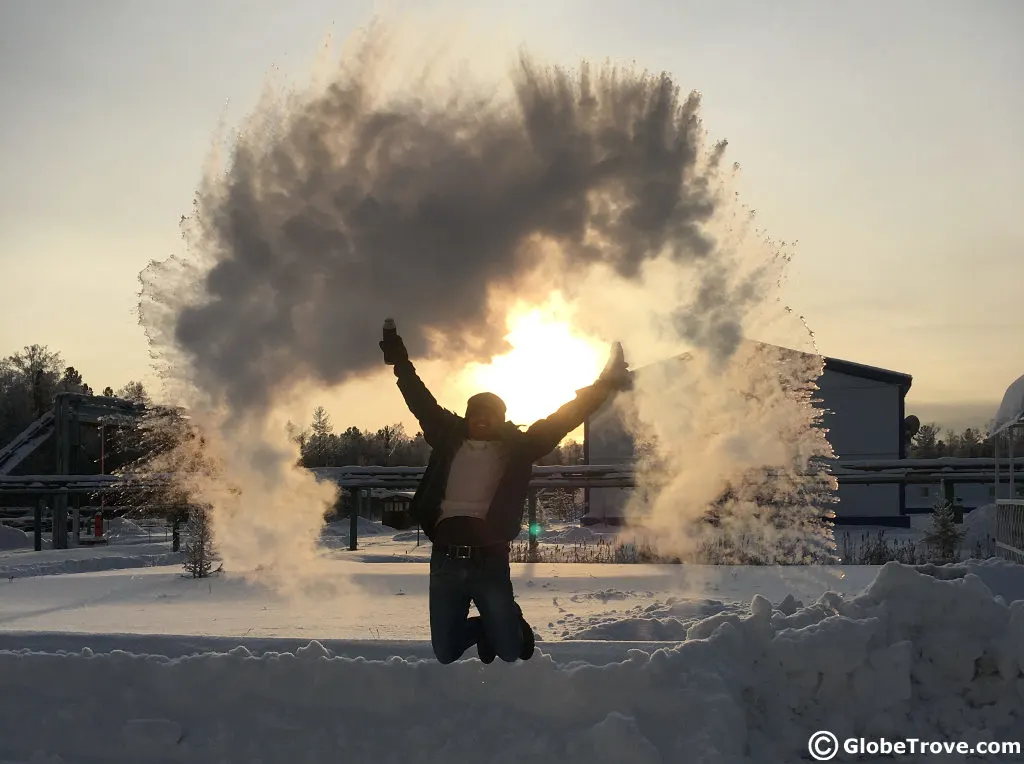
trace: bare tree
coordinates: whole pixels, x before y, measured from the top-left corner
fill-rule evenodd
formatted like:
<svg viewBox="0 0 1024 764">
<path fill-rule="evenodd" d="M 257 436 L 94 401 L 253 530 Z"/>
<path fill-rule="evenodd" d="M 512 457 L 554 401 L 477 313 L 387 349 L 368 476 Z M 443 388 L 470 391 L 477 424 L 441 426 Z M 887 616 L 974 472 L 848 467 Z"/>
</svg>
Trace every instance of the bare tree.
<svg viewBox="0 0 1024 764">
<path fill-rule="evenodd" d="M 58 385 L 64 369 L 64 363 L 60 353 L 51 351 L 45 346 L 31 345 L 5 359 L 5 363 L 14 371 L 16 379 L 30 392 L 31 408 L 26 419 L 39 416 L 51 408 L 53 398 L 58 389 Z"/>
<path fill-rule="evenodd" d="M 399 447 L 409 441 L 403 425 L 399 423 L 380 428 L 375 434 L 373 439 L 378 447 L 380 453 L 383 466 L 390 466 L 392 459 Z"/>
</svg>

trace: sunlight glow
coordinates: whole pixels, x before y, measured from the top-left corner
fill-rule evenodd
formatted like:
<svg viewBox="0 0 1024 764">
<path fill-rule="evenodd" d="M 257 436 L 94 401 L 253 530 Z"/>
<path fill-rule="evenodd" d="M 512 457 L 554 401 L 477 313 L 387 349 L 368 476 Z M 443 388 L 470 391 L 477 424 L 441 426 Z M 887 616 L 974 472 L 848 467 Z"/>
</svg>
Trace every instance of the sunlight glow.
<svg viewBox="0 0 1024 764">
<path fill-rule="evenodd" d="M 507 418 L 517 424 L 528 425 L 552 413 L 575 397 L 576 390 L 593 383 L 606 363 L 610 352 L 610 344 L 585 336 L 571 326 L 572 310 L 559 296 L 555 295 L 543 306 L 518 305 L 510 311 L 506 319 L 508 333 L 505 337 L 513 349 L 507 354 L 494 357 L 489 364 L 471 364 L 463 374 L 466 386 L 475 391 L 490 391 L 501 397 L 508 406 Z"/>
</svg>

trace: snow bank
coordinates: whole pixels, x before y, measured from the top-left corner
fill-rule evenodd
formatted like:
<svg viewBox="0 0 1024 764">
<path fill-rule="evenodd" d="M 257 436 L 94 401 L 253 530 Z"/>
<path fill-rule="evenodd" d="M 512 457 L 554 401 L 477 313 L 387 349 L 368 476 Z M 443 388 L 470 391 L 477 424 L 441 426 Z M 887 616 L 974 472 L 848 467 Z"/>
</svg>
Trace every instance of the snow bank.
<svg viewBox="0 0 1024 764">
<path fill-rule="evenodd" d="M 180 551 L 156 554 L 85 556 L 66 559 L 51 559 L 33 562 L 16 562 L 0 563 L 0 578 L 19 578 L 105 571 L 169 565 L 179 565 L 183 563 L 183 555 Z"/>
<path fill-rule="evenodd" d="M 401 543 L 414 542 L 418 539 L 424 544 L 430 544 L 429 540 L 420 530 L 418 536 L 416 528 L 412 530 L 405 530 L 394 533 L 392 537 L 392 541 Z"/>
<path fill-rule="evenodd" d="M 550 544 L 591 544 L 609 540 L 609 535 L 600 533 L 589 527 L 575 526 L 556 528 L 542 530 L 538 535 L 538 540 Z M 524 529 L 523 537 L 528 538 L 528 529 Z"/>
<path fill-rule="evenodd" d="M 977 508 L 965 514 L 961 529 L 965 533 L 961 546 L 964 554 L 973 554 L 977 548 L 983 553 L 987 553 L 993 545 L 996 533 L 996 522 L 997 504 L 989 504 Z"/>
<path fill-rule="evenodd" d="M 121 517 L 113 517 L 106 520 L 106 526 L 105 535 L 109 537 L 123 537 L 128 538 L 132 537 L 147 536 L 151 534 L 140 525 L 128 519 Z"/>
<path fill-rule="evenodd" d="M 0 523 L 0 550 L 9 550 L 28 549 L 33 548 L 34 544 L 32 536 L 18 529 Z"/>
<path fill-rule="evenodd" d="M 553 545 L 570 545 L 585 544 L 614 543 L 621 528 L 605 525 L 582 526 L 574 523 L 542 525 L 537 537 L 541 543 Z M 517 541 L 527 541 L 529 537 L 529 529 L 525 524 L 517 537 Z"/>
<path fill-rule="evenodd" d="M 564 631 L 561 638 L 572 640 L 648 641 L 684 641 L 692 627 L 703 620 L 724 612 L 735 612 L 735 607 L 716 600 L 678 600 L 671 598 L 665 603 L 655 603 L 635 608 L 623 617 L 606 614 L 591 616 L 588 623 Z"/>
<path fill-rule="evenodd" d="M 685 642 L 651 653 L 631 649 L 611 665 L 560 664 L 541 654 L 528 663 L 482 665 L 473 658 L 449 666 L 399 658 L 377 661 L 332 656 L 318 641 L 290 653 L 251 654 L 245 648 L 174 658 L 116 652 L 55 653 L 0 651 L 5 692 L 0 703 L 0 760 L 59 754 L 67 761 L 148 762 L 206 761 L 485 762 L 558 762 L 562 764 L 668 764 L 672 762 L 787 763 L 805 758 L 809 734 L 825 728 L 841 737 L 897 740 L 913 737 L 937 741 L 1024 741 L 1024 599 L 1007 605 L 967 566 L 917 569 L 890 562 L 863 593 L 848 600 L 830 592 L 804 608 L 790 598 L 776 606 L 756 595 L 746 611 L 719 612 L 690 624 Z M 54 708 L 76 709 L 60 716 L 60 735 L 53 735 Z M 689 619 L 692 602 L 668 618 Z M 1020 756 L 1003 754 L 990 761 L 1020 760 Z"/>
<path fill-rule="evenodd" d="M 112 517 L 105 520 L 104 537 L 108 543 L 118 545 L 129 545 L 149 543 L 160 540 L 170 541 L 171 537 L 170 527 L 163 524 L 141 524 L 123 517 Z"/>
<path fill-rule="evenodd" d="M 361 517 L 357 517 L 357 537 L 370 536 L 392 535 L 394 531 L 385 527 L 380 523 Z M 348 538 L 350 531 L 350 520 L 346 519 L 327 523 L 322 531 L 322 536 L 329 537 L 333 536 Z"/>
<path fill-rule="evenodd" d="M 1001 558 L 991 558 L 983 560 L 970 559 L 958 564 L 937 566 L 931 565 L 919 565 L 916 569 L 944 579 L 963 578 L 969 574 L 978 577 L 993 595 L 1001 598 L 1006 602 L 1012 602 L 1016 600 L 1024 600 L 1024 565 L 1020 565 Z"/>
</svg>

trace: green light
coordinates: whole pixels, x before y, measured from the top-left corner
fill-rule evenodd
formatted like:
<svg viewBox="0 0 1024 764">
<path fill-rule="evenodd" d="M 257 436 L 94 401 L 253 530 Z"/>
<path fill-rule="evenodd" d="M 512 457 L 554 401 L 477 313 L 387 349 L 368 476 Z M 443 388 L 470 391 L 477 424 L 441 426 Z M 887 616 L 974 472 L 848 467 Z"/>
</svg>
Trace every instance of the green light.
<svg viewBox="0 0 1024 764">
<path fill-rule="evenodd" d="M 538 523 L 534 523 L 529 526 L 529 534 L 532 536 L 537 536 L 541 530 L 541 525 Z"/>
</svg>

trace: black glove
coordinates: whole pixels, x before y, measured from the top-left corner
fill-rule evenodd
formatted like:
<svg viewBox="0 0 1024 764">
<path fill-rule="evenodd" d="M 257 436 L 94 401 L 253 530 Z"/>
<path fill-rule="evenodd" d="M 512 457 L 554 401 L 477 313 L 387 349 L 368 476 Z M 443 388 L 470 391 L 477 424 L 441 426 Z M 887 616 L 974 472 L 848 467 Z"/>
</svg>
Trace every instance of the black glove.
<svg viewBox="0 0 1024 764">
<path fill-rule="evenodd" d="M 392 319 L 386 319 L 383 332 L 383 340 L 378 343 L 383 353 L 385 363 L 392 366 L 409 360 L 409 356 L 401 336 L 397 334 L 397 330 Z"/>
<path fill-rule="evenodd" d="M 633 381 L 625 360 L 621 343 L 616 342 L 613 346 L 612 353 L 606 366 L 598 379 L 598 383 L 605 385 L 616 391 L 626 391 L 631 389 Z"/>
</svg>

